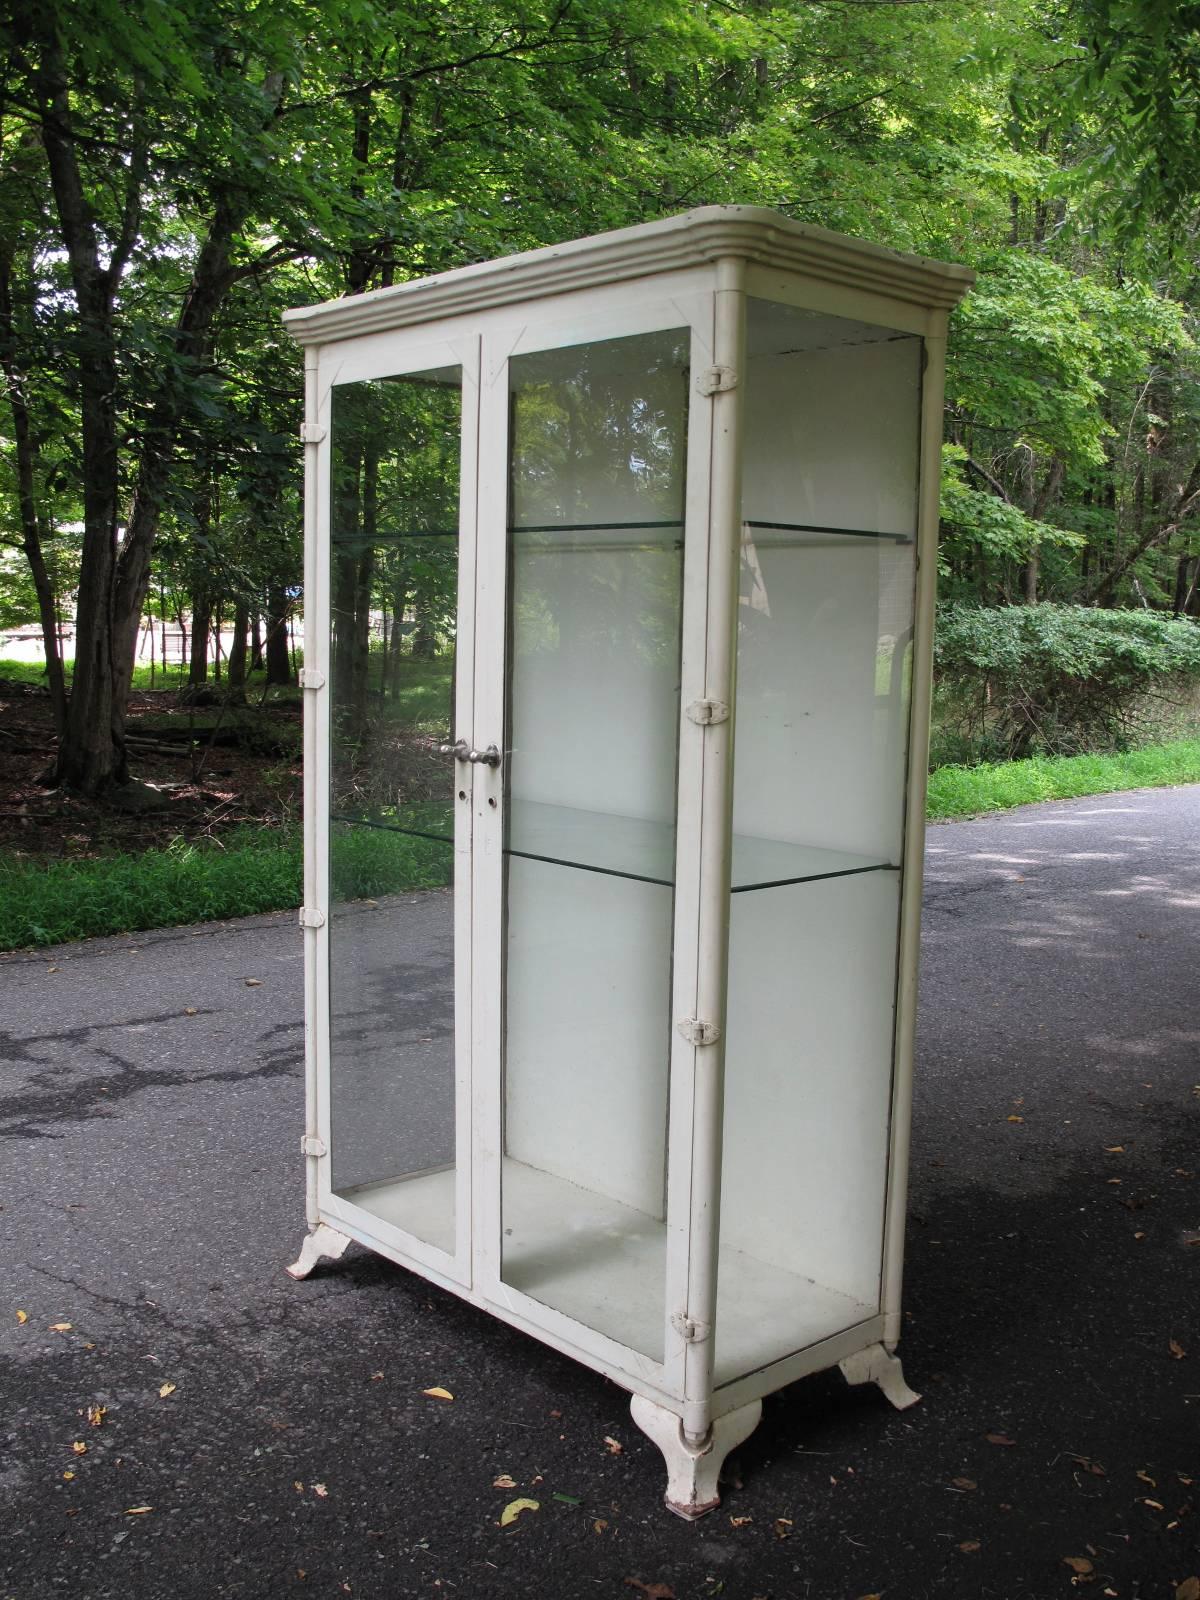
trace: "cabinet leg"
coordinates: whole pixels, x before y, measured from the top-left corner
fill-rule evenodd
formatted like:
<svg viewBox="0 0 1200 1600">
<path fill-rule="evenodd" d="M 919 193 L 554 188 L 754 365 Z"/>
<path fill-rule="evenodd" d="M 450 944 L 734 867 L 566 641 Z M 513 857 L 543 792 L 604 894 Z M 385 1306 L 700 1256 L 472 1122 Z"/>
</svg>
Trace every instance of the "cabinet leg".
<svg viewBox="0 0 1200 1600">
<path fill-rule="evenodd" d="M 846 1358 L 839 1363 L 842 1373 L 848 1384 L 875 1383 L 888 1401 L 897 1409 L 906 1409 L 919 1401 L 920 1396 L 906 1384 L 900 1359 L 890 1352 L 881 1344 L 875 1344 Z"/>
<path fill-rule="evenodd" d="M 715 1509 L 720 1503 L 718 1484 L 719 1473 L 729 1452 L 749 1436 L 761 1418 L 761 1401 L 756 1401 L 717 1419 L 704 1442 L 694 1443 L 685 1436 L 680 1416 L 645 1397 L 634 1395 L 630 1406 L 634 1422 L 660 1448 L 666 1463 L 669 1478 L 664 1501 L 669 1510 L 687 1520 L 694 1520 Z"/>
<path fill-rule="evenodd" d="M 298 1260 L 285 1269 L 294 1279 L 306 1278 L 320 1259 L 336 1260 L 343 1254 L 351 1241 L 349 1237 L 338 1232 L 323 1222 L 313 1229 L 304 1239 Z"/>
</svg>

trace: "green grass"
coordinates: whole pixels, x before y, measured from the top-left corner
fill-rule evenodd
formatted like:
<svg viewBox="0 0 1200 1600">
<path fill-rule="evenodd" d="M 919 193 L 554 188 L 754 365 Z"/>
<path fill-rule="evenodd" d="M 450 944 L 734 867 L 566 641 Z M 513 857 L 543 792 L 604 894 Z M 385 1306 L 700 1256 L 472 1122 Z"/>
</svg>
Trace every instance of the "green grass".
<svg viewBox="0 0 1200 1600">
<path fill-rule="evenodd" d="M 1041 801 L 1065 799 L 1149 787 L 1200 782 L 1200 740 L 1181 740 L 1114 755 L 1082 755 L 1066 757 L 1037 757 L 1012 762 L 940 767 L 930 775 L 927 814 L 930 821 L 969 816 Z"/>
<path fill-rule="evenodd" d="M 181 841 L 142 853 L 39 864 L 18 859 L 0 860 L 0 950 L 46 946 L 77 939 L 234 917 L 297 907 L 301 899 L 302 844 L 299 832 L 246 828 L 231 831 L 220 844 L 191 845 Z M 334 831 L 334 878 L 337 897 L 349 899 L 438 886 L 449 882 L 450 848 L 445 844 L 375 829 L 347 828 Z"/>
<path fill-rule="evenodd" d="M 135 667 L 132 678 L 132 688 L 139 693 L 153 690 L 177 690 L 187 686 L 187 664 L 183 666 L 156 667 L 151 682 L 151 670 L 148 665 Z M 40 663 L 0 658 L 0 679 L 43 686 L 48 684 L 44 668 Z M 248 699 L 260 698 L 266 685 L 264 669 L 248 674 L 245 689 Z M 267 696 L 270 700 L 299 696 L 298 686 L 271 686 Z M 218 691 L 224 684 L 224 678 L 218 683 L 210 670 L 207 682 Z M 73 661 L 68 659 L 64 665 L 67 684 L 71 681 Z M 297 651 L 297 659 L 302 663 L 303 653 Z"/>
</svg>

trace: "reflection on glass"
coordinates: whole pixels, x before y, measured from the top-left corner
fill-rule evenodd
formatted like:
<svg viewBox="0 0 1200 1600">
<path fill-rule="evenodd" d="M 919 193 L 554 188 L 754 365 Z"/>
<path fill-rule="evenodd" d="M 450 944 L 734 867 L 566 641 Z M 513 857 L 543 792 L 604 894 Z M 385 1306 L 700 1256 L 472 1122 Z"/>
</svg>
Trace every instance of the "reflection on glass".
<svg viewBox="0 0 1200 1600">
<path fill-rule="evenodd" d="M 453 726 L 458 551 L 461 372 L 448 368 L 411 376 L 336 386 L 333 392 L 331 490 L 331 833 L 330 837 L 331 1159 L 333 1188 L 375 1214 L 450 1252 L 454 1247 L 454 1079 L 453 764 L 438 752 Z"/>
<path fill-rule="evenodd" d="M 510 699 L 506 818 L 505 1160 L 503 1178 L 503 1278 L 512 1287 L 656 1358 L 661 1358 L 664 1321 L 667 1074 L 689 335 L 675 330 L 521 356 L 511 361 Z"/>
<path fill-rule="evenodd" d="M 784 861 L 793 851 L 832 871 L 738 881 L 736 844 L 727 1035 L 722 1211 L 716 1344 L 717 1382 L 728 1381 L 866 1319 L 878 1305 L 892 1047 L 915 566 L 921 341 L 892 331 L 751 299 L 748 306 L 741 598 L 738 647 L 734 827 L 742 848 Z"/>
</svg>

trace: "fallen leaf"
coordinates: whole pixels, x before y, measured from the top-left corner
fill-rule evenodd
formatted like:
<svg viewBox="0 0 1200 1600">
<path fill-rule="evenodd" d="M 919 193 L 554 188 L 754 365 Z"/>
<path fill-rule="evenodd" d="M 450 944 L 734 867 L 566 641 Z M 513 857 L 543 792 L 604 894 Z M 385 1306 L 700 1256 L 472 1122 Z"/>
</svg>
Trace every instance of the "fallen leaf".
<svg viewBox="0 0 1200 1600">
<path fill-rule="evenodd" d="M 68 1322 L 57 1322 L 49 1325 L 49 1331 L 58 1331 L 63 1332 L 72 1330 L 72 1325 Z"/>
<path fill-rule="evenodd" d="M 74 1471 L 67 1470 L 62 1473 L 62 1477 L 64 1481 L 69 1481 L 74 1479 L 76 1475 Z"/>
<path fill-rule="evenodd" d="M 1113 1177 L 1107 1180 L 1106 1181 L 1109 1186 L 1120 1186 L 1122 1183 L 1122 1179 Z"/>
<path fill-rule="evenodd" d="M 966 1477 L 955 1477 L 952 1481 L 953 1486 L 958 1489 L 965 1492 L 974 1491 L 977 1487 L 976 1481 Z"/>
<path fill-rule="evenodd" d="M 1125 1147 L 1119 1144 L 1114 1146 L 1104 1147 L 1105 1153 L 1125 1153 Z"/>
<path fill-rule="evenodd" d="M 1010 1114 L 1006 1119 L 1008 1123 L 1017 1124 L 1021 1124 L 1025 1120 L 1023 1116 L 1015 1114 Z"/>
<path fill-rule="evenodd" d="M 185 1007 L 184 1014 L 188 1016 L 194 1016 L 198 1014 L 197 1007 Z"/>
<path fill-rule="evenodd" d="M 244 981 L 245 985 L 249 987 L 262 986 L 262 980 L 254 978 L 246 978 Z"/>
<path fill-rule="evenodd" d="M 1138 1470 L 1135 1475 L 1142 1481 L 1153 1487 L 1157 1487 L 1156 1481 L 1143 1470 Z"/>
<path fill-rule="evenodd" d="M 1133 1236 L 1135 1240 L 1141 1240 L 1145 1238 L 1145 1231 L 1135 1231 Z"/>
<path fill-rule="evenodd" d="M 1093 1563 L 1087 1557 L 1065 1557 L 1063 1562 L 1079 1575 L 1085 1575 L 1090 1573 L 1094 1570 Z"/>
<path fill-rule="evenodd" d="M 1076 1456 L 1071 1458 L 1087 1472 L 1098 1477 L 1106 1477 L 1106 1469 L 1099 1463 L 1082 1456 Z"/>
<path fill-rule="evenodd" d="M 1200 1576 L 1190 1576 L 1182 1581 L 1177 1587 L 1175 1593 L 1175 1600 L 1200 1600 Z"/>
<path fill-rule="evenodd" d="M 731 1527 L 740 1528 L 749 1525 L 753 1522 L 753 1517 L 749 1515 L 735 1516 L 731 1515 L 729 1519 Z"/>
<path fill-rule="evenodd" d="M 384 1373 L 381 1371 L 370 1374 L 370 1381 L 373 1382 L 382 1381 L 384 1377 Z"/>
<path fill-rule="evenodd" d="M 72 1442 L 72 1449 L 75 1454 L 80 1456 L 87 1453 L 88 1447 L 83 1441 L 77 1440 Z"/>
<path fill-rule="evenodd" d="M 655 1583 L 647 1584 L 639 1579 L 628 1577 L 624 1581 L 626 1585 L 641 1591 L 650 1600 L 676 1600 L 674 1592 L 669 1585 L 662 1583 Z"/>
<path fill-rule="evenodd" d="M 609 1525 L 607 1521 L 603 1519 L 595 1519 L 592 1525 L 594 1534 L 598 1535 L 602 1535 Z"/>
<path fill-rule="evenodd" d="M 986 1441 L 993 1445 L 1009 1447 L 1014 1446 L 1016 1442 L 1013 1438 L 998 1432 L 990 1432 L 985 1435 Z"/>
<path fill-rule="evenodd" d="M 160 1398 L 165 1398 L 176 1391 L 177 1385 L 168 1382 L 161 1385 L 158 1392 Z"/>
<path fill-rule="evenodd" d="M 1187 1351 L 1176 1339 L 1170 1338 L 1168 1347 L 1172 1358 L 1180 1361 L 1186 1357 Z"/>
<path fill-rule="evenodd" d="M 510 1502 L 504 1507 L 499 1520 L 499 1526 L 506 1527 L 514 1524 L 522 1513 L 528 1511 L 538 1511 L 541 1505 L 538 1501 L 528 1498 L 519 1498 Z"/>
<path fill-rule="evenodd" d="M 23 1325 L 28 1321 L 28 1313 L 23 1310 L 17 1310 L 16 1315 L 17 1323 Z"/>
<path fill-rule="evenodd" d="M 573 1506 L 577 1506 L 581 1504 L 580 1498 L 557 1492 L 552 1493 L 552 1500 Z"/>
<path fill-rule="evenodd" d="M 150 1505 L 142 1505 L 128 1508 L 127 1508 L 124 1515 L 143 1515 L 152 1512 L 154 1508 Z"/>
<path fill-rule="evenodd" d="M 512 1489 L 518 1486 L 515 1481 L 509 1474 L 502 1474 L 494 1479 L 492 1484 L 493 1488 Z"/>
<path fill-rule="evenodd" d="M 776 1519 L 773 1526 L 773 1530 L 776 1538 L 781 1540 L 790 1537 L 790 1531 L 793 1525 L 793 1519 L 781 1517 Z"/>
<path fill-rule="evenodd" d="M 293 1480 L 293 1488 L 298 1493 L 302 1493 L 304 1488 L 303 1482 L 299 1480 Z"/>
<path fill-rule="evenodd" d="M 107 1407 L 92 1402 L 87 1408 L 86 1414 L 88 1423 L 92 1426 L 98 1428 L 103 1425 L 107 1412 Z"/>
<path fill-rule="evenodd" d="M 454 1397 L 451 1392 L 442 1387 L 432 1387 L 422 1391 L 424 1395 L 446 1401 L 452 1401 Z"/>
<path fill-rule="evenodd" d="M 977 1553 L 981 1547 L 981 1542 L 977 1540 L 969 1540 L 958 1543 L 958 1549 L 963 1553 L 970 1554 Z"/>
<path fill-rule="evenodd" d="M 314 1493 L 320 1498 L 328 1498 L 328 1487 L 323 1483 L 315 1483 L 310 1486 Z"/>
<path fill-rule="evenodd" d="M 617 1440 L 610 1436 L 604 1436 L 604 1442 L 608 1448 L 609 1452 L 615 1455 L 623 1453 L 623 1445 Z"/>
</svg>

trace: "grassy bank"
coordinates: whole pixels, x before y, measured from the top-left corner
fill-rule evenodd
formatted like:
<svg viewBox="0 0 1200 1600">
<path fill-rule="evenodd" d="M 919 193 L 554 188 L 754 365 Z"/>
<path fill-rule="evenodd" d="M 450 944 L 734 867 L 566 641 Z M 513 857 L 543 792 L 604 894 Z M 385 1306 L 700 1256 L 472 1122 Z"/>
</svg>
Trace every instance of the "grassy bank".
<svg viewBox="0 0 1200 1600">
<path fill-rule="evenodd" d="M 247 828 L 226 834 L 220 843 L 195 845 L 182 842 L 137 854 L 42 863 L 0 859 L 0 950 L 46 946 L 82 938 L 227 918 L 300 906 L 303 845 L 298 831 Z M 973 767 L 942 767 L 930 777 L 928 815 L 931 821 L 976 815 L 1029 803 L 1200 781 L 1200 739 L 1153 746 L 1122 755 L 1043 758 Z M 450 850 L 446 842 L 396 833 L 385 828 L 335 827 L 334 886 L 336 897 L 350 899 L 442 886 L 449 881 Z"/>
<path fill-rule="evenodd" d="M 213 920 L 299 907 L 302 887 L 302 842 L 299 832 L 245 828 L 226 834 L 220 843 L 194 845 L 179 841 L 161 850 L 42 864 L 18 860 L 0 861 L 0 950 L 46 946 L 77 939 Z M 334 888 L 339 898 L 353 899 L 447 883 L 450 847 L 438 841 L 405 836 L 379 829 L 338 829 Z"/>
<path fill-rule="evenodd" d="M 1133 789 L 1200 782 L 1200 740 L 1184 740 L 1147 747 L 1123 754 L 1046 757 L 969 767 L 943 766 L 930 775 L 927 814 L 929 820 L 942 820 L 1002 810 L 1029 803 L 1088 796 Z"/>
</svg>

